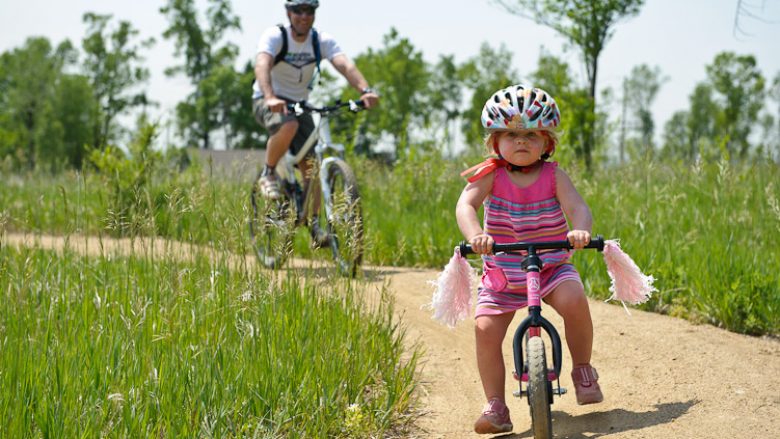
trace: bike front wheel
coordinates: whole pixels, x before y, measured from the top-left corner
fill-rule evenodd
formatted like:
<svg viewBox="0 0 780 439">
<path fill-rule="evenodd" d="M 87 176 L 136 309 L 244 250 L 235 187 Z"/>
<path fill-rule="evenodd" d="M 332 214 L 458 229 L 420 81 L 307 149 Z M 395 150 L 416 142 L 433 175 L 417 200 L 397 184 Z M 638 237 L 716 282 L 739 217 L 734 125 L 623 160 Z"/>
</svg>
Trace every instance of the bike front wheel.
<svg viewBox="0 0 780 439">
<path fill-rule="evenodd" d="M 292 240 L 295 223 L 295 210 L 287 195 L 277 200 L 268 200 L 261 194 L 259 182 L 259 174 L 252 186 L 250 197 L 252 211 L 249 223 L 249 227 L 255 253 L 259 261 L 264 267 L 273 269 L 280 268 L 292 252 Z"/>
<path fill-rule="evenodd" d="M 354 277 L 362 261 L 363 251 L 363 223 L 361 203 L 356 178 L 352 170 L 344 160 L 334 158 L 325 166 L 323 177 L 324 206 L 329 238 L 329 245 L 338 270 L 343 275 Z"/>
<path fill-rule="evenodd" d="M 552 387 L 551 383 L 548 379 L 548 373 L 544 343 L 540 336 L 530 337 L 527 341 L 528 392 L 528 399 L 532 424 L 532 428 L 535 439 L 545 439 L 552 438 L 552 419 L 550 406 L 552 402 Z"/>
</svg>

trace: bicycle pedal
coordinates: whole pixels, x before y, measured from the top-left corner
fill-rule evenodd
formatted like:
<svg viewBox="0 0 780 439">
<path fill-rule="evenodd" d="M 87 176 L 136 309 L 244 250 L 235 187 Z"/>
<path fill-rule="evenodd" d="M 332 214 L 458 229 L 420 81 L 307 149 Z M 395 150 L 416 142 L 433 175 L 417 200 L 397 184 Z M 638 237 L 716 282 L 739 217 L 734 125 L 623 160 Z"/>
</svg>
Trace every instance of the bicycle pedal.
<svg viewBox="0 0 780 439">
<path fill-rule="evenodd" d="M 513 396 L 520 398 L 521 398 L 528 395 L 528 392 L 523 390 L 517 390 L 513 391 Z"/>
<path fill-rule="evenodd" d="M 562 387 L 558 387 L 558 388 L 553 389 L 553 394 L 557 394 L 557 395 L 561 396 L 567 393 L 567 389 Z"/>
</svg>

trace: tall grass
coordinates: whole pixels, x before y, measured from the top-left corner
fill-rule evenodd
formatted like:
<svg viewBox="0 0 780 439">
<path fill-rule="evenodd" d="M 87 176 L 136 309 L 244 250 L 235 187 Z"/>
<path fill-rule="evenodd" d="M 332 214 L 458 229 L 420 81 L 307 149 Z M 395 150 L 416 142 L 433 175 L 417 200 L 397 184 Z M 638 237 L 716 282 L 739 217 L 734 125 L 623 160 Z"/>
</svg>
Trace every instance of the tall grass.
<svg viewBox="0 0 780 439">
<path fill-rule="evenodd" d="M 0 251 L 0 411 L 4 437 L 360 437 L 389 435 L 405 424 L 413 391 L 417 353 L 403 353 L 403 330 L 393 321 L 392 302 L 384 299 L 376 309 L 367 310 L 354 286 L 343 282 L 330 289 L 312 279 L 272 278 L 254 271 L 237 269 L 228 259 L 195 255 L 187 262 L 145 251 L 126 257 L 106 254 L 90 258 L 68 251 L 57 253 L 36 249 L 1 246 Z"/>
<path fill-rule="evenodd" d="M 623 246 L 646 272 L 655 276 L 660 292 L 643 308 L 709 323 L 747 334 L 780 334 L 780 259 L 778 231 L 780 224 L 780 173 L 774 164 L 743 165 L 724 162 L 698 165 L 645 162 L 587 172 L 575 169 L 566 169 L 595 214 L 594 231 L 608 238 L 620 238 Z M 360 158 L 349 159 L 358 177 L 363 205 L 366 246 L 365 263 L 441 268 L 452 253 L 453 246 L 462 239 L 454 218 L 454 206 L 464 183 L 458 172 L 478 159 L 450 160 L 433 153 L 410 155 L 394 167 L 384 167 Z M 204 243 L 210 242 L 243 254 L 249 247 L 245 220 L 248 216 L 248 186 L 206 176 L 196 169 L 181 174 L 171 173 L 156 178 L 140 199 L 151 201 L 153 215 L 139 223 L 147 225 L 139 232 Z M 31 176 L 9 178 L 10 184 L 0 187 L 0 219 L 8 227 L 65 233 L 76 230 L 94 233 L 120 229 L 107 210 L 107 187 L 98 176 L 61 176 L 42 178 Z M 577 254 L 574 261 L 584 273 L 592 295 L 603 298 L 608 296 L 608 280 L 600 258 L 593 254 Z M 304 230 L 299 232 L 294 253 L 308 257 L 330 257 L 326 250 L 312 251 Z"/>
<path fill-rule="evenodd" d="M 640 265 L 656 277 L 659 292 L 646 307 L 650 309 L 709 323 L 739 332 L 751 334 L 780 334 L 780 234 L 780 209 L 777 202 L 780 197 L 780 173 L 775 165 L 742 166 L 722 162 L 708 165 L 680 165 L 638 164 L 601 173 L 591 179 L 579 174 L 580 188 L 595 214 L 597 229 L 607 236 L 620 237 L 624 247 Z M 603 298 L 605 281 L 602 276 L 594 290 Z"/>
<path fill-rule="evenodd" d="M 646 272 L 655 276 L 659 293 L 642 308 L 708 323 L 741 333 L 780 335 L 780 172 L 774 164 L 744 165 L 723 162 L 697 165 L 645 162 L 589 172 L 577 168 L 567 170 L 594 213 L 594 232 L 609 238 L 619 238 L 624 248 Z M 467 165 L 432 156 L 405 163 L 389 172 L 361 165 L 367 228 L 371 247 L 370 258 L 382 262 L 441 267 L 452 253 L 452 247 L 462 238 L 455 223 L 454 206 L 465 182 L 457 175 Z M 599 298 L 609 297 L 609 280 L 600 257 L 588 252 L 579 252 L 573 260 L 581 271 L 592 295 Z"/>
</svg>

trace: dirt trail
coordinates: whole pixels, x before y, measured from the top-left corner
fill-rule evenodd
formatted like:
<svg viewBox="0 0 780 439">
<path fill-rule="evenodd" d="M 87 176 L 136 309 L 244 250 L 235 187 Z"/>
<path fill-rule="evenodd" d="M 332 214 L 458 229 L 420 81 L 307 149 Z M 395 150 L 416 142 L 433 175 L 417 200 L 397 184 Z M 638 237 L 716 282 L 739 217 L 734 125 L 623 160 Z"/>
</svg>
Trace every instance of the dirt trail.
<svg viewBox="0 0 780 439">
<path fill-rule="evenodd" d="M 573 393 L 557 398 L 553 407 L 553 428 L 558 438 L 775 438 L 780 436 L 780 342 L 734 334 L 711 326 L 698 326 L 679 319 L 633 310 L 629 317 L 620 306 L 590 301 L 596 336 L 592 363 L 598 368 L 605 401 L 599 405 L 577 406 Z M 417 437 L 434 438 L 461 438 L 478 437 L 470 428 L 482 408 L 483 398 L 474 356 L 473 322 L 465 321 L 452 331 L 432 320 L 429 311 L 421 308 L 431 299 L 432 287 L 427 283 L 436 277 L 437 271 L 384 267 L 369 267 L 371 282 L 379 285 L 387 281 L 397 300 L 397 312 L 407 328 L 411 341 L 418 341 L 425 351 L 422 364 L 422 408 L 428 412 L 417 422 L 423 431 Z M 501 438 L 531 438 L 526 400 L 515 399 L 510 395 L 516 383 L 508 376 L 508 396 L 515 432 Z M 132 242 L 80 237 L 69 239 L 69 247 L 91 254 L 110 253 L 129 248 Z M 35 245 L 58 250 L 66 244 L 62 237 L 33 237 L 11 234 L 3 242 L 14 245 Z M 570 359 L 566 353 L 561 385 L 571 390 Z M 157 239 L 156 248 L 179 251 L 185 256 L 192 247 L 173 245 Z M 545 314 L 563 333 L 561 321 L 549 307 Z M 511 347 L 507 338 L 505 353 L 507 364 L 511 364 Z"/>
</svg>

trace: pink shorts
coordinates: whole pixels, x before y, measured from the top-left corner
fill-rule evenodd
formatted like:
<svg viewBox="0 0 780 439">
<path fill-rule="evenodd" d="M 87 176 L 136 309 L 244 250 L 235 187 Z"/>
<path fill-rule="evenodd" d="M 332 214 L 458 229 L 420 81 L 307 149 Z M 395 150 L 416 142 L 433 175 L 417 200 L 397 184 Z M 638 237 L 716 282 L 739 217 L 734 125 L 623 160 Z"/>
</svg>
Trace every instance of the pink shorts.
<svg viewBox="0 0 780 439">
<path fill-rule="evenodd" d="M 514 288 L 509 288 L 506 277 L 501 268 L 490 268 L 484 272 L 478 292 L 475 317 L 486 315 L 497 315 L 517 310 L 527 306 L 527 291 L 523 276 L 521 281 Z M 564 282 L 572 280 L 582 284 L 581 279 L 575 267 L 570 262 L 554 266 L 546 267 L 541 272 L 541 294 L 543 298 Z"/>
</svg>

